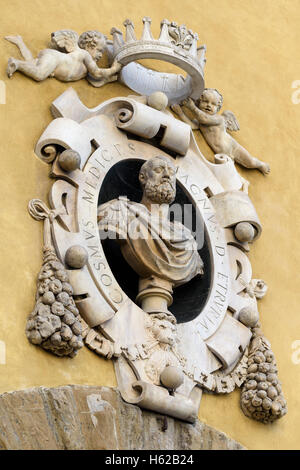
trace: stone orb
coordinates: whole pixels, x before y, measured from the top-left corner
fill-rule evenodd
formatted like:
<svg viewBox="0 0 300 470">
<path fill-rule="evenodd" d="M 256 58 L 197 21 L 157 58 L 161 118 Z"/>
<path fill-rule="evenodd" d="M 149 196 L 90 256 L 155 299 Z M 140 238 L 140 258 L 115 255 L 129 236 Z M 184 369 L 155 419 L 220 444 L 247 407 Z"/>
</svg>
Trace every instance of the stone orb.
<svg viewBox="0 0 300 470">
<path fill-rule="evenodd" d="M 65 260 L 66 264 L 72 268 L 79 269 L 81 269 L 86 263 L 88 259 L 88 254 L 85 248 L 79 245 L 74 245 L 67 249 L 65 256 Z"/>
<path fill-rule="evenodd" d="M 234 230 L 234 234 L 237 239 L 242 242 L 251 242 L 254 238 L 255 234 L 255 230 L 253 226 L 250 223 L 246 222 L 241 222 L 236 225 Z"/>
<path fill-rule="evenodd" d="M 58 162 L 60 166 L 64 171 L 69 172 L 75 171 L 76 169 L 80 168 L 81 158 L 78 152 L 71 149 L 67 149 L 60 154 L 58 158 Z"/>
<path fill-rule="evenodd" d="M 167 366 L 162 372 L 160 376 L 161 383 L 167 388 L 170 389 L 174 390 L 178 388 L 182 384 L 184 380 L 184 376 L 182 371 L 177 367 L 173 366 Z"/>
<path fill-rule="evenodd" d="M 44 293 L 42 297 L 42 302 L 46 305 L 52 305 L 55 301 L 55 296 L 52 291 L 47 291 L 49 292 Z"/>
<path fill-rule="evenodd" d="M 157 91 L 148 96 L 148 97 L 147 101 L 149 106 L 157 110 L 162 111 L 166 109 L 168 105 L 168 98 L 166 94 L 162 92 L 158 91 Z"/>
<path fill-rule="evenodd" d="M 245 307 L 240 310 L 238 317 L 238 320 L 246 326 L 252 328 L 256 325 L 259 319 L 259 315 L 257 310 L 256 310 L 252 307 Z"/>
</svg>

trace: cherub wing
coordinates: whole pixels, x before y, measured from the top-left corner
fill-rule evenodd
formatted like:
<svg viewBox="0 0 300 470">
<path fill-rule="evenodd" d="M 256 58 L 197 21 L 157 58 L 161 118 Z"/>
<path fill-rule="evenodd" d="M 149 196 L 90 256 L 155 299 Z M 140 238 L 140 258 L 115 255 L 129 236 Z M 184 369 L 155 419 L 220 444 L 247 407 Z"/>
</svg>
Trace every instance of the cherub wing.
<svg viewBox="0 0 300 470">
<path fill-rule="evenodd" d="M 53 32 L 51 35 L 51 41 L 55 48 L 61 51 L 61 52 L 65 52 L 69 53 L 73 51 L 78 48 L 78 43 L 79 37 L 77 33 L 75 31 L 71 30 L 58 30 L 60 31 Z"/>
<path fill-rule="evenodd" d="M 223 112 L 222 115 L 224 117 L 225 121 L 226 128 L 230 131 L 236 131 L 240 130 L 240 127 L 238 122 L 233 112 L 227 110 Z"/>
</svg>

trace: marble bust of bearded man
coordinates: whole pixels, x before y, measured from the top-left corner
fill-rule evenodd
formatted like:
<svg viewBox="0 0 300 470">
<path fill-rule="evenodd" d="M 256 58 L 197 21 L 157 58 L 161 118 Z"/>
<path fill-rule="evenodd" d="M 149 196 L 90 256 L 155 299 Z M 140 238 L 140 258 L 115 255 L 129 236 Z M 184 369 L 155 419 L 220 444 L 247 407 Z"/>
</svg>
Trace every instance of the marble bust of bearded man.
<svg viewBox="0 0 300 470">
<path fill-rule="evenodd" d="M 163 313 L 170 314 L 167 307 L 172 303 L 173 288 L 186 283 L 196 276 L 203 274 L 203 262 L 197 250 L 197 245 L 190 230 L 178 221 L 171 222 L 169 218 L 169 205 L 175 200 L 176 192 L 176 168 L 171 158 L 159 155 L 146 161 L 140 169 L 139 179 L 143 192 L 143 197 L 139 203 L 128 200 L 127 197 L 121 196 L 98 207 L 98 225 L 100 232 L 100 237 L 105 232 L 115 236 L 119 244 L 124 258 L 139 276 L 139 292 L 136 300 L 144 311 L 155 314 Z"/>
</svg>

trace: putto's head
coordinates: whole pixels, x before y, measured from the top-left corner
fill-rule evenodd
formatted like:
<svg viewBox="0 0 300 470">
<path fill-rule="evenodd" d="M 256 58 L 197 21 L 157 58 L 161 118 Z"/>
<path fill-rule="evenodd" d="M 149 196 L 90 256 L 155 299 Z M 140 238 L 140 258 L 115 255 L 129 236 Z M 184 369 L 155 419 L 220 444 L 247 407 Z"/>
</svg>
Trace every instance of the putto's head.
<svg viewBox="0 0 300 470">
<path fill-rule="evenodd" d="M 97 61 L 102 57 L 103 49 L 105 48 L 107 37 L 101 33 L 97 31 L 88 31 L 81 34 L 79 38 L 78 44 L 80 48 L 84 49 L 89 52 L 93 59 Z"/>
<path fill-rule="evenodd" d="M 201 96 L 198 101 L 198 105 L 200 109 L 201 110 L 207 113 L 212 115 L 217 113 L 221 108 L 223 104 L 223 96 L 216 89 L 206 88 L 203 92 Z"/>
<path fill-rule="evenodd" d="M 145 196 L 154 203 L 163 204 L 170 204 L 174 201 L 176 194 L 176 167 L 169 157 L 162 156 L 157 156 L 147 161 L 142 166 L 139 175 L 139 180 Z"/>
</svg>

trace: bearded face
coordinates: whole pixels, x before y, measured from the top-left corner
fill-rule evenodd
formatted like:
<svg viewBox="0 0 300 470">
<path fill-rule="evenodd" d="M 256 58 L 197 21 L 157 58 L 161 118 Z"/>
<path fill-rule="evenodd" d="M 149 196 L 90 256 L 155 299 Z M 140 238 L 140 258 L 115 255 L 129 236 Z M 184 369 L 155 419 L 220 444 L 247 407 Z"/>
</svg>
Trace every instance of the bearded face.
<svg viewBox="0 0 300 470">
<path fill-rule="evenodd" d="M 176 191 L 171 181 L 163 181 L 165 182 L 155 184 L 149 179 L 146 184 L 144 189 L 146 197 L 155 203 L 160 204 L 170 204 L 175 200 Z"/>
<path fill-rule="evenodd" d="M 170 204 L 174 201 L 176 194 L 176 169 L 172 162 L 165 157 L 155 157 L 146 164 L 146 168 L 142 169 L 140 176 L 140 180 L 142 184 L 145 196 L 154 203 L 159 204 Z"/>
</svg>

